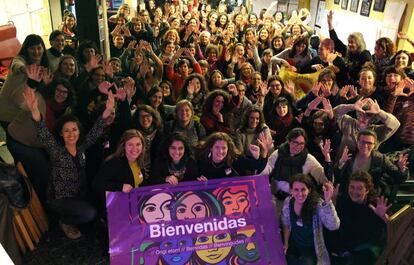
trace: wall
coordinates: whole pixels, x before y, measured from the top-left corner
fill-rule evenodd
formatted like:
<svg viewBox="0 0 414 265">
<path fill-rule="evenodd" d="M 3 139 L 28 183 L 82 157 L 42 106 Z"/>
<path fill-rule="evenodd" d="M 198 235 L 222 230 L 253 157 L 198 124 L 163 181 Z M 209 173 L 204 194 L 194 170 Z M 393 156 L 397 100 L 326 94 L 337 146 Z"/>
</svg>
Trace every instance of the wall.
<svg viewBox="0 0 414 265">
<path fill-rule="evenodd" d="M 49 44 L 48 37 L 52 30 L 50 12 L 49 4 L 48 0 L 0 0 L 0 25 L 6 24 L 9 21 L 13 21 L 17 29 L 17 37 L 21 43 L 23 42 L 26 36 L 30 34 L 37 34 L 41 36 L 47 45 Z"/>
<path fill-rule="evenodd" d="M 387 32 L 386 27 L 395 26 L 400 31 L 411 32 L 411 38 L 414 38 L 413 31 L 414 33 L 414 19 L 413 15 L 414 5 L 414 1 L 410 0 L 387 0 L 384 12 L 378 12 L 373 10 L 374 0 L 371 6 L 370 14 L 368 18 L 360 15 L 360 11 L 362 0 L 359 1 L 357 13 L 353 12 L 349 10 L 351 0 L 349 0 L 348 7 L 346 11 L 342 9 L 340 5 L 335 5 L 333 0 L 326 0 L 326 11 L 330 10 L 334 10 L 334 28 L 341 27 L 341 33 L 338 29 L 337 32 L 341 35 L 342 40 L 346 41 L 346 36 L 348 32 L 357 31 L 362 32 L 367 38 L 367 48 L 373 52 L 373 47 L 376 39 L 383 36 L 391 37 L 397 44 L 399 49 L 406 49 L 413 52 L 414 48 L 410 44 L 405 41 L 400 41 L 396 38 L 395 33 Z M 384 22 L 386 12 L 388 7 L 400 3 L 407 3 L 404 13 L 399 24 L 395 21 L 391 23 Z M 339 19 L 346 21 L 346 25 L 342 27 L 342 23 L 338 22 Z M 323 28 L 323 33 L 327 34 L 326 28 Z"/>
</svg>

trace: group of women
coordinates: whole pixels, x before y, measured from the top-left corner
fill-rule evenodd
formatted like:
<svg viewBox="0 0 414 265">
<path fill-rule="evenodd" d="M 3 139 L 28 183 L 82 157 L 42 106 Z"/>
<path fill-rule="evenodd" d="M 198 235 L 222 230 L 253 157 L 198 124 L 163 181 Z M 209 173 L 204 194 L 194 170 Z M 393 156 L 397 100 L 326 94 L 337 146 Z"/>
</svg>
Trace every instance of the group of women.
<svg viewBox="0 0 414 265">
<path fill-rule="evenodd" d="M 207 181 L 211 179 L 258 174 L 268 175 L 275 203 L 282 221 L 285 250 L 289 264 L 330 264 L 329 253 L 335 252 L 337 257 L 354 259 L 351 264 L 373 264 L 380 248 L 373 234 L 382 233 L 390 206 L 385 197 L 393 198 L 398 187 L 408 176 L 408 156 L 400 155 L 395 162 L 377 150 L 397 151 L 414 145 L 413 129 L 414 87 L 411 54 L 404 50 L 395 52 L 393 42 L 387 38 L 380 38 L 375 44 L 375 55 L 370 54 L 360 33 L 350 34 L 347 46 L 337 36 L 333 26 L 333 13 L 328 14 L 329 38 L 321 40 L 319 46 L 311 48 L 308 36 L 313 32 L 306 24 L 306 12 L 302 10 L 285 23 L 281 11 L 272 15 L 273 4 L 259 16 L 253 13 L 234 12 L 227 14 L 224 5 L 213 6 L 200 4 L 200 8 L 169 4 L 164 9 L 150 4 L 135 17 L 130 17 L 129 7 L 124 4 L 110 20 L 113 44 L 119 56 L 103 61 L 94 42 L 84 41 L 77 45 L 75 18 L 67 13 L 62 31 L 53 31 L 50 36 L 51 49 L 46 49 L 42 39 L 34 34 L 27 36 L 18 55 L 11 64 L 9 74 L 0 94 L 0 121 L 7 134 L 7 145 L 15 160 L 23 163 L 40 197 L 60 219 L 60 226 L 69 239 L 77 239 L 82 235 L 76 225 L 94 220 L 97 215 L 105 217 L 105 196 L 108 191 L 128 192 L 145 185 L 167 184 L 174 185 L 183 181 Z M 319 71 L 318 81 L 304 97 L 299 98 L 294 83 L 280 78 L 276 73 L 281 66 L 302 73 Z M 325 243 L 323 228 L 338 231 Z M 356 211 L 367 217 L 362 224 L 352 217 Z M 401 39 L 410 39 L 406 34 L 400 34 Z"/>
</svg>

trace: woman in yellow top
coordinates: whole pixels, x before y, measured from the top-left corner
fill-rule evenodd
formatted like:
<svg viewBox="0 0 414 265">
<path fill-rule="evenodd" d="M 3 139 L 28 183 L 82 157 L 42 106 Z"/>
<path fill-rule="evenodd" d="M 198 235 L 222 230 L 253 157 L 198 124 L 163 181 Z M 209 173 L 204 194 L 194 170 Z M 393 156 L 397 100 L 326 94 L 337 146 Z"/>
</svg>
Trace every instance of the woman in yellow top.
<svg viewBox="0 0 414 265">
<path fill-rule="evenodd" d="M 141 133 L 135 129 L 129 129 L 123 133 L 115 152 L 107 158 L 100 171 L 95 178 L 93 187 L 98 201 L 98 207 L 102 214 L 105 208 L 105 193 L 108 191 L 116 191 L 129 192 L 134 188 L 141 186 L 146 185 L 147 181 L 147 176 L 144 176 L 141 169 L 143 164 L 143 155 L 145 147 L 145 142 Z"/>
</svg>

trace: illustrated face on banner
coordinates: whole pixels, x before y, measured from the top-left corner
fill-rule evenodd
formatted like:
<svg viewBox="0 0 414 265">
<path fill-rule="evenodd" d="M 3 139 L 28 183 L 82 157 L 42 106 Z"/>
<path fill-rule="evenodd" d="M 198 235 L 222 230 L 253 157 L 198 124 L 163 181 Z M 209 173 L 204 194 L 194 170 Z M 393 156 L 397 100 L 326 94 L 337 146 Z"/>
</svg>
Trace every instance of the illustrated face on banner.
<svg viewBox="0 0 414 265">
<path fill-rule="evenodd" d="M 220 262 L 226 258 L 231 251 L 231 247 L 223 247 L 221 248 L 215 248 L 204 250 L 197 250 L 196 253 L 199 258 L 203 261 L 209 264 L 216 264 Z M 196 243 L 195 244 L 196 246 L 201 245 L 219 243 L 227 242 L 231 241 L 231 237 L 229 233 L 225 232 L 221 232 L 223 233 L 212 235 L 205 235 L 197 237 Z"/>
<path fill-rule="evenodd" d="M 143 219 L 146 223 L 152 223 L 162 221 L 171 221 L 170 208 L 172 199 L 172 195 L 165 193 L 159 193 L 152 196 L 142 205 L 142 209 L 140 210 L 140 214 Z"/>
<path fill-rule="evenodd" d="M 248 193 L 247 186 L 234 186 L 232 187 L 220 188 L 214 192 L 214 193 L 219 201 L 223 206 L 225 211 L 225 216 L 239 217 L 249 212 L 250 206 L 250 202 L 248 197 Z"/>
<path fill-rule="evenodd" d="M 245 211 L 249 205 L 249 202 L 247 197 L 247 193 L 246 193 L 242 191 L 237 193 L 233 194 L 229 192 L 224 193 L 223 200 L 222 202 L 224 206 L 226 215 L 231 215 L 236 217 L 239 216 L 243 215 Z"/>
<path fill-rule="evenodd" d="M 247 242 L 249 243 L 240 244 L 235 246 L 235 252 L 238 257 L 243 260 L 248 262 L 252 262 L 256 261 L 260 259 L 260 252 L 255 242 Z M 248 240 L 249 240 L 255 235 L 256 231 L 253 226 L 249 229 L 245 229 L 237 231 L 237 239 Z"/>
<path fill-rule="evenodd" d="M 160 248 L 161 252 L 176 249 L 180 249 L 180 250 L 179 252 L 171 254 L 163 254 L 162 257 L 165 263 L 165 264 L 172 265 L 183 265 L 187 263 L 191 256 L 192 252 L 193 251 L 180 251 L 182 250 L 192 246 L 194 245 L 192 239 L 189 237 L 181 237 L 177 239 L 171 239 L 161 242 Z"/>
<path fill-rule="evenodd" d="M 144 243 L 140 246 L 142 253 L 143 251 L 143 255 L 140 259 L 140 265 L 157 265 L 158 263 L 158 255 L 154 254 L 159 250 L 159 246 L 154 244 Z"/>
<path fill-rule="evenodd" d="M 196 218 L 204 218 L 208 216 L 208 207 L 204 201 L 196 194 L 192 192 L 187 192 L 189 193 L 185 193 L 183 197 L 177 199 L 176 212 L 176 218 L 179 220 L 191 219 Z"/>
</svg>

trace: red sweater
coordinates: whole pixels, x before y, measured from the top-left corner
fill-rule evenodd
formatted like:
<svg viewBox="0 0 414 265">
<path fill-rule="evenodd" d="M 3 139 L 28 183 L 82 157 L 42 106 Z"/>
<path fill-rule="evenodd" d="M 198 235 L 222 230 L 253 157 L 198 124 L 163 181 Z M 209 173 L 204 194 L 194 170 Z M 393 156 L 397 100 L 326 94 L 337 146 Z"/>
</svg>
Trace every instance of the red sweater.
<svg viewBox="0 0 414 265">
<path fill-rule="evenodd" d="M 173 67 L 169 64 L 167 67 L 167 76 L 170 81 L 171 82 L 173 87 L 172 92 L 172 96 L 175 102 L 177 99 L 180 95 L 185 79 L 179 74 L 175 72 Z M 195 73 L 202 74 L 202 71 L 200 65 L 196 61 L 193 66 L 193 72 Z"/>
</svg>

